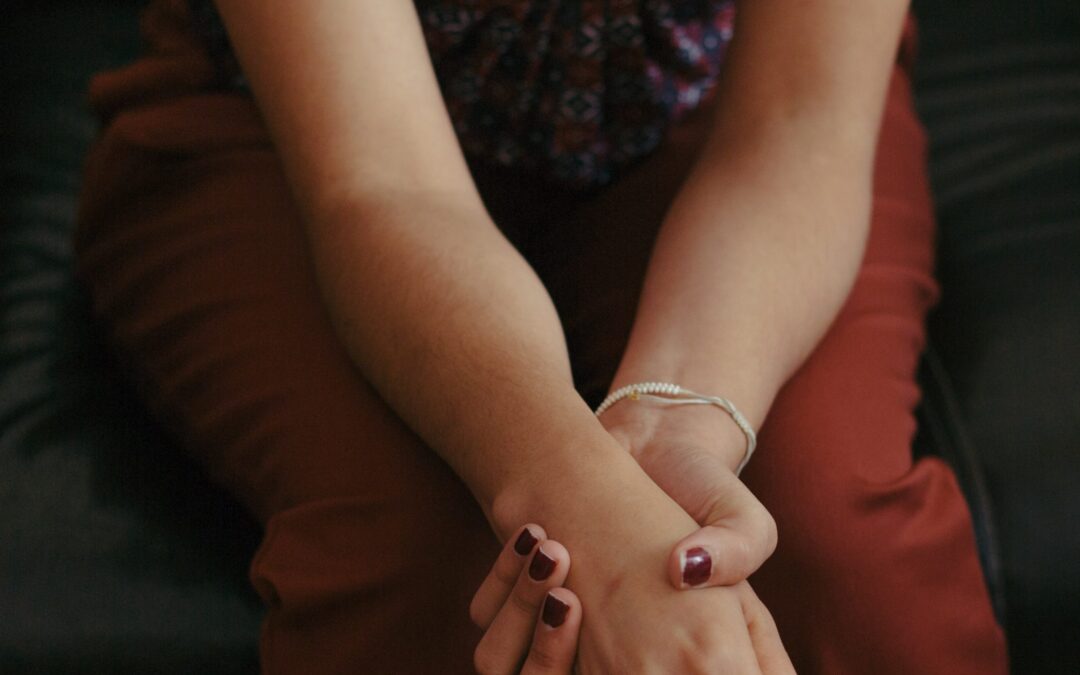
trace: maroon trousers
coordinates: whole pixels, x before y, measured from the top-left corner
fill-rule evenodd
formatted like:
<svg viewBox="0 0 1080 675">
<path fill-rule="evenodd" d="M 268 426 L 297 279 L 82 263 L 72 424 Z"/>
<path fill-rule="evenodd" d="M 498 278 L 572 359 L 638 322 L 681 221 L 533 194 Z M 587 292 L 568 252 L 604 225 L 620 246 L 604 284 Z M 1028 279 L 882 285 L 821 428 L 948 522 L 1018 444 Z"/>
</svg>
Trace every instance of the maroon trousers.
<svg viewBox="0 0 1080 675">
<path fill-rule="evenodd" d="M 332 330 L 315 286 L 302 228 L 273 148 L 252 102 L 238 96 L 206 93 L 208 69 L 179 29 L 175 2 L 162 1 L 147 16 L 146 31 L 158 55 L 98 78 L 91 95 L 110 120 L 88 161 L 77 247 L 79 276 L 91 292 L 96 313 L 140 384 L 148 403 L 213 475 L 266 524 L 266 536 L 251 566 L 251 580 L 269 608 L 260 646 L 266 673 L 467 673 L 478 634 L 467 619 L 468 600 L 497 554 L 497 543 L 468 492 L 448 467 L 405 426 L 357 373 Z M 991 675 L 1005 672 L 1005 649 L 982 581 L 968 511 L 951 471 L 937 459 L 912 460 L 913 410 L 920 396 L 913 376 L 924 340 L 924 316 L 938 294 L 931 274 L 934 224 L 926 180 L 923 132 L 913 112 L 906 61 L 901 58 L 890 87 L 877 161 L 872 229 L 865 260 L 850 298 L 819 347 L 776 399 L 745 479 L 779 522 L 780 548 L 751 581 L 776 618 L 799 673 Z M 563 316 L 581 389 L 593 398 L 607 386 L 625 342 L 651 240 L 706 130 L 700 113 L 676 127 L 660 150 L 612 187 L 589 199 L 574 198 L 512 173 L 476 167 L 475 177 L 497 220 L 540 272 Z"/>
</svg>

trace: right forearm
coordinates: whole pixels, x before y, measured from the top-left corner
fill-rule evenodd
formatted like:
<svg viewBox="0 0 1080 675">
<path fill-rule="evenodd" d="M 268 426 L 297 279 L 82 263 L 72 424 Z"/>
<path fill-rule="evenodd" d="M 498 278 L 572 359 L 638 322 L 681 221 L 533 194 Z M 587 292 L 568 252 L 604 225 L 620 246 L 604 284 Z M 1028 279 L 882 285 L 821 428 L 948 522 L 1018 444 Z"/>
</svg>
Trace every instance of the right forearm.
<svg viewBox="0 0 1080 675">
<path fill-rule="evenodd" d="M 578 460 L 585 446 L 611 442 L 573 388 L 563 333 L 551 299 L 529 266 L 501 235 L 478 202 L 417 192 L 349 203 L 308 215 L 309 231 L 316 271 L 337 331 L 360 371 L 402 418 L 461 475 L 486 510 L 510 484 L 522 483 L 531 472 Z"/>
<path fill-rule="evenodd" d="M 385 2 L 254 0 L 217 0 L 234 49 L 264 117 L 309 234 L 314 264 L 330 315 L 346 348 L 366 379 L 414 431 L 456 469 L 491 516 L 501 495 L 515 495 L 516 503 L 528 503 L 538 475 L 581 476 L 619 456 L 619 450 L 574 391 L 562 331 L 550 299 L 534 273 L 492 223 L 474 185 L 441 96 L 414 4 L 408 0 Z M 542 502 L 558 491 L 548 486 Z"/>
</svg>

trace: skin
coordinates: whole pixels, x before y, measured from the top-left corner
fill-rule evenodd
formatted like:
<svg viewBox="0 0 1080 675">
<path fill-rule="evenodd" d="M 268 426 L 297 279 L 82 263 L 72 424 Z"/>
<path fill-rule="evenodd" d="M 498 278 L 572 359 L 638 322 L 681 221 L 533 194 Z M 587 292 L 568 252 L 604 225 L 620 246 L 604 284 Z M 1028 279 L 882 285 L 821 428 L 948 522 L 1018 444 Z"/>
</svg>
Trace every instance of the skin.
<svg viewBox="0 0 1080 675">
<path fill-rule="evenodd" d="M 839 310 L 855 279 L 868 231 L 874 156 L 884 96 L 907 3 L 824 0 L 817 2 L 747 2 L 740 5 L 736 34 L 722 77 L 708 142 L 666 217 L 655 244 L 630 341 L 611 388 L 649 379 L 676 382 L 695 391 L 719 393 L 736 402 L 753 426 L 759 429 L 778 391 L 811 352 Z M 731 478 L 746 446 L 741 433 L 721 412 L 707 407 L 667 408 L 639 405 L 618 407 L 605 414 L 604 424 L 636 456 L 651 476 L 705 528 L 678 544 L 669 561 L 669 577 L 679 584 L 678 554 L 699 545 L 714 552 L 713 584 L 744 579 L 771 554 L 776 542 L 776 527 L 764 509 Z M 707 485 L 730 486 L 730 490 L 706 490 Z"/>
<path fill-rule="evenodd" d="M 581 624 L 582 611 L 580 601 L 572 591 L 562 587 L 570 567 L 569 554 L 561 544 L 548 538 L 540 525 L 530 523 L 520 529 L 507 541 L 489 573 L 475 594 L 470 606 L 472 620 L 486 632 L 475 650 L 474 663 L 477 672 L 483 675 L 518 673 L 522 675 L 569 675 L 573 671 Z M 762 664 L 764 672 L 792 672 L 791 664 L 781 650 L 773 653 L 775 661 Z M 538 578 L 532 573 L 534 559 L 543 554 L 555 563 L 549 576 Z M 759 604 L 747 608 L 756 621 L 771 627 L 771 619 Z M 548 612 L 549 596 L 566 608 L 561 620 Z M 518 547 L 519 536 L 523 530 L 535 537 L 529 547 Z"/>
<path fill-rule="evenodd" d="M 474 664 L 477 672 L 483 675 L 520 672 L 524 675 L 554 674 L 569 675 L 573 666 L 582 616 L 580 601 L 572 591 L 562 587 L 570 568 L 570 557 L 564 546 L 546 537 L 546 532 L 537 524 L 528 524 L 508 539 L 491 570 L 475 594 L 470 607 L 470 617 L 486 633 L 475 649 Z M 545 623 L 543 609 L 548 593 L 568 607 L 562 623 Z M 546 579 L 537 579 L 529 572 L 534 558 L 542 553 L 556 562 L 553 572 Z M 518 550 L 515 545 L 522 530 L 528 530 L 536 538 L 530 548 Z"/>
<path fill-rule="evenodd" d="M 730 472 L 741 457 L 743 438 L 717 410 L 616 406 L 599 423 L 573 389 L 566 346 L 553 304 L 537 276 L 494 225 L 473 184 L 438 89 L 415 10 L 408 0 L 362 3 L 339 0 L 219 0 L 219 9 L 271 133 L 306 224 L 312 258 L 331 318 L 361 374 L 397 412 L 467 483 L 499 536 L 506 539 L 526 520 L 540 521 L 575 557 L 566 583 L 586 609 L 577 650 L 580 672 L 791 672 L 774 626 L 744 580 L 775 546 L 775 526 Z M 643 380 L 667 380 L 735 400 L 757 428 L 780 386 L 805 358 L 836 313 L 854 279 L 867 231 L 872 160 L 884 93 L 906 4 L 898 0 L 789 0 L 747 3 L 740 15 L 708 141 L 661 226 L 628 349 L 612 386 Z M 695 543 L 712 547 L 719 559 L 708 589 L 677 593 L 679 553 Z M 722 558 L 732 539 L 744 542 L 743 558 Z"/>
</svg>

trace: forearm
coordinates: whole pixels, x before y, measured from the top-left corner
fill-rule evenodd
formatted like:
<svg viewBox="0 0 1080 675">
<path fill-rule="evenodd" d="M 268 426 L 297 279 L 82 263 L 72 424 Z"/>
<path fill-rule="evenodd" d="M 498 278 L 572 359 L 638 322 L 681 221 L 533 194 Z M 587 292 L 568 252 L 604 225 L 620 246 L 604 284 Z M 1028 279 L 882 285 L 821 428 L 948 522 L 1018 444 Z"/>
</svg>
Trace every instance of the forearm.
<svg viewBox="0 0 1080 675">
<path fill-rule="evenodd" d="M 673 203 L 654 248 L 631 336 L 612 388 L 635 381 L 662 380 L 731 399 L 758 429 L 780 387 L 810 352 L 842 304 L 857 270 L 865 239 L 868 201 L 860 180 L 844 185 L 824 186 L 816 177 L 791 175 L 800 171 L 777 153 L 751 170 L 737 162 L 715 164 L 695 170 Z M 737 428 L 729 435 L 738 440 Z"/>
<path fill-rule="evenodd" d="M 599 458 L 610 441 L 574 389 L 562 332 L 553 304 L 531 268 L 501 236 L 481 208 L 461 199 L 441 200 L 414 194 L 411 198 L 355 205 L 321 217 L 311 228 L 312 252 L 331 318 L 360 371 L 401 417 L 461 475 L 488 512 L 503 492 L 517 492 L 522 500 L 528 499 L 538 472 L 567 472 L 583 466 L 587 458 Z"/>
<path fill-rule="evenodd" d="M 274 141 L 307 231 L 314 267 L 332 322 L 359 371 L 407 424 L 462 476 L 498 527 L 508 531 L 520 522 L 501 522 L 496 505 L 502 495 L 513 494 L 523 505 L 557 491 L 534 480 L 539 473 L 573 477 L 617 450 L 573 388 L 563 335 L 551 301 L 533 272 L 491 221 L 474 185 L 442 100 L 414 5 L 407 0 L 371 3 L 345 0 L 314 0 L 300 4 L 279 0 L 217 0 L 230 37 Z"/>
<path fill-rule="evenodd" d="M 903 3 L 853 7 L 841 0 L 814 7 L 819 18 L 799 24 L 799 3 L 761 3 L 744 12 L 725 76 L 708 142 L 665 218 L 653 252 L 631 338 L 613 386 L 643 379 L 670 379 L 685 386 L 730 397 L 757 427 L 761 424 L 778 390 L 814 347 L 842 305 L 858 270 L 869 222 L 873 163 L 883 99 L 903 15 Z M 722 424 L 732 455 L 736 461 L 741 450 L 737 428 Z M 828 14 L 863 15 L 858 29 L 844 27 L 852 17 Z M 798 36 L 784 43 L 785 30 Z M 777 18 L 785 10 L 795 15 Z"/>
</svg>

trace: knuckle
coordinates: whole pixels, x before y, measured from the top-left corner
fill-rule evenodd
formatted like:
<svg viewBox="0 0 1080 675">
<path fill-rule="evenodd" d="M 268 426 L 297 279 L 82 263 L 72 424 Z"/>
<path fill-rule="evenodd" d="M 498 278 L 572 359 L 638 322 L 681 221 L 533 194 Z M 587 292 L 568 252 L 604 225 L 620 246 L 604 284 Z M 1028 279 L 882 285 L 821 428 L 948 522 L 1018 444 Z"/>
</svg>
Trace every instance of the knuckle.
<svg viewBox="0 0 1080 675">
<path fill-rule="evenodd" d="M 485 643 L 482 641 L 475 650 L 473 656 L 473 665 L 477 675 L 502 675 L 502 671 L 499 667 L 494 654 L 487 648 Z"/>
<path fill-rule="evenodd" d="M 714 648 L 703 653 L 695 665 L 694 672 L 714 674 L 734 674 L 744 672 L 740 667 L 740 662 L 729 649 L 714 646 Z"/>
<path fill-rule="evenodd" d="M 733 675 L 740 672 L 731 658 L 723 654 L 705 654 L 698 653 L 690 655 L 684 655 L 682 672 L 691 673 L 697 675 Z"/>
<path fill-rule="evenodd" d="M 756 561 L 755 551 L 758 549 L 750 540 L 744 537 L 739 537 L 731 548 L 731 560 L 740 573 L 746 574 Z"/>
<path fill-rule="evenodd" d="M 533 600 L 525 590 L 517 587 L 511 595 L 509 600 L 513 607 L 519 611 L 529 616 L 533 616 L 539 609 L 539 603 Z"/>
<path fill-rule="evenodd" d="M 469 617 L 473 624 L 479 627 L 483 628 L 484 619 L 479 604 L 478 596 L 474 596 L 469 606 Z"/>
<path fill-rule="evenodd" d="M 519 569 L 511 564 L 497 564 L 493 571 L 494 576 L 497 581 L 508 586 L 513 585 L 516 581 Z M 498 562 L 502 563 L 503 561 Z"/>
<path fill-rule="evenodd" d="M 774 619 L 765 605 L 758 601 L 756 611 L 755 619 L 763 628 L 771 633 L 774 633 L 778 630 Z"/>
<path fill-rule="evenodd" d="M 776 549 L 778 542 L 778 528 L 774 517 L 766 511 L 764 511 L 764 548 L 766 557 L 771 556 Z"/>
<path fill-rule="evenodd" d="M 740 659 L 736 649 L 730 641 L 714 634 L 698 634 L 683 654 L 684 667 L 687 672 L 714 675 L 732 675 L 745 672 L 745 661 Z"/>
<path fill-rule="evenodd" d="M 530 650 L 528 659 L 532 664 L 545 671 L 550 670 L 554 671 L 560 664 L 561 660 L 558 655 L 552 650 L 550 645 L 546 645 L 539 642 L 535 642 Z"/>
<path fill-rule="evenodd" d="M 775 519 L 763 505 L 757 504 L 750 515 L 750 524 L 751 534 L 760 549 L 769 555 L 774 551 L 777 543 L 777 527 Z"/>
<path fill-rule="evenodd" d="M 707 673 L 711 675 L 718 674 L 736 674 L 744 671 L 738 668 L 738 664 L 731 658 L 725 655 L 720 655 L 713 657 L 703 664 L 698 672 L 705 674 Z"/>
</svg>

